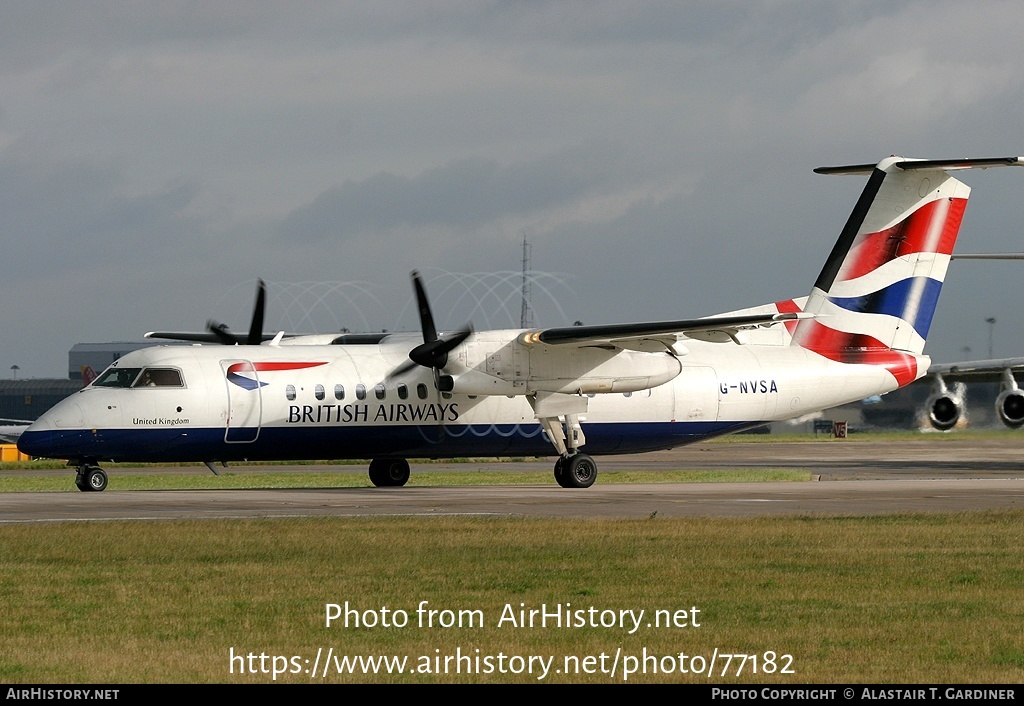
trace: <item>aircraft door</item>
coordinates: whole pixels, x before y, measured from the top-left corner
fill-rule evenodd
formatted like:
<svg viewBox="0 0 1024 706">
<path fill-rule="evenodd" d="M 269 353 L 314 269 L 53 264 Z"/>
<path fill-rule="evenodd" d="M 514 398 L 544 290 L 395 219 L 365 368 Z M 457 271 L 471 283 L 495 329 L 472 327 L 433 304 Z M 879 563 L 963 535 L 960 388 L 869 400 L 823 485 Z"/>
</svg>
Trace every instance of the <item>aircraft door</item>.
<svg viewBox="0 0 1024 706">
<path fill-rule="evenodd" d="M 250 360 L 233 359 L 220 361 L 224 374 L 227 393 L 227 407 L 225 435 L 225 443 L 252 443 L 259 437 L 262 415 L 262 387 L 257 370 Z"/>
<path fill-rule="evenodd" d="M 673 383 L 669 383 L 675 390 L 675 413 L 674 417 L 677 421 L 700 422 L 716 422 L 719 416 L 719 381 L 715 369 L 710 367 L 686 365 Z"/>
</svg>

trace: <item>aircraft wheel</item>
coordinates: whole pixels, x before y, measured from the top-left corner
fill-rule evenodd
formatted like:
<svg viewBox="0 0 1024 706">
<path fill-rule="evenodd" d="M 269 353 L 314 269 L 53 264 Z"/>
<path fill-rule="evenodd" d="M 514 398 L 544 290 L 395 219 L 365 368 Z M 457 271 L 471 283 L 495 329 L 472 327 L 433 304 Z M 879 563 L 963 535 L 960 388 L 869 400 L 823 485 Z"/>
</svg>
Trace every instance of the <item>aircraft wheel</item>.
<svg viewBox="0 0 1024 706">
<path fill-rule="evenodd" d="M 567 487 L 566 475 L 566 463 L 568 459 L 560 456 L 556 461 L 554 467 L 554 477 L 557 484 L 561 487 Z"/>
<path fill-rule="evenodd" d="M 378 487 L 398 487 L 406 484 L 410 476 L 410 466 L 406 459 L 372 459 L 369 468 L 369 476 L 372 483 Z"/>
<path fill-rule="evenodd" d="M 90 466 L 79 472 L 76 477 L 76 485 L 81 491 L 90 492 L 88 491 L 97 492 L 103 491 L 107 487 L 108 481 L 107 475 L 101 468 L 94 466 Z"/>
<path fill-rule="evenodd" d="M 586 454 L 580 453 L 563 460 L 563 487 L 572 488 L 588 488 L 595 482 L 597 475 L 597 466 L 593 458 Z"/>
<path fill-rule="evenodd" d="M 86 480 L 91 491 L 98 492 L 105 490 L 108 483 L 108 478 L 106 473 L 99 467 L 92 467 L 86 470 Z"/>
</svg>

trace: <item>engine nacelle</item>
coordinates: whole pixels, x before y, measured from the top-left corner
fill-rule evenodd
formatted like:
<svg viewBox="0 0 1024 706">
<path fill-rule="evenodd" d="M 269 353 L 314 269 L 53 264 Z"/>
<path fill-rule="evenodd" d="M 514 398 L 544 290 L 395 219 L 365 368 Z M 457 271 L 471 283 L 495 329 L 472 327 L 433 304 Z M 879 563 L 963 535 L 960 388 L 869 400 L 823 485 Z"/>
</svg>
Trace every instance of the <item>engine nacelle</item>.
<svg viewBox="0 0 1024 706">
<path fill-rule="evenodd" d="M 926 406 L 928 420 L 935 429 L 942 431 L 946 431 L 953 428 L 960 419 L 963 411 L 963 401 L 954 394 L 947 392 L 932 395 L 927 399 Z"/>
<path fill-rule="evenodd" d="M 572 394 L 589 394 L 634 392 L 658 386 L 672 380 L 680 374 L 682 366 L 678 358 L 664 350 L 657 352 L 626 350 L 611 346 L 592 346 L 582 347 L 539 344 L 523 345 L 518 339 L 520 332 L 499 332 L 478 335 L 457 350 L 444 368 L 439 384 L 441 390 L 460 394 L 521 396 L 539 393 Z"/>
<path fill-rule="evenodd" d="M 675 378 L 682 369 L 678 359 L 662 354 L 629 354 L 634 358 L 639 356 L 644 365 L 614 366 L 609 364 L 576 373 L 579 377 L 561 377 L 531 376 L 515 379 L 505 379 L 473 369 L 452 370 L 440 376 L 439 387 L 441 391 L 472 395 L 505 395 L 509 396 L 533 394 L 540 392 L 568 394 L 586 394 L 634 392 L 658 386 Z"/>
<path fill-rule="evenodd" d="M 1003 390 L 998 396 L 995 404 L 997 413 L 1001 421 L 1007 426 L 1014 429 L 1024 426 L 1024 390 L 1016 389 Z"/>
</svg>

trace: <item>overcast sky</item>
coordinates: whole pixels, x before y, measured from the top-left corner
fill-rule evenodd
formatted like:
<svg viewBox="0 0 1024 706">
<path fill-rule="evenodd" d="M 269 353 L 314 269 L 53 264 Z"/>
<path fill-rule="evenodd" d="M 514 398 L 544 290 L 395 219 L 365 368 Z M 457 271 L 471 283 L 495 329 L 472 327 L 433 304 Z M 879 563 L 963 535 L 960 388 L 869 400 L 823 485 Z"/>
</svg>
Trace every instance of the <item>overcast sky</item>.
<svg viewBox="0 0 1024 706">
<path fill-rule="evenodd" d="M 524 234 L 532 245 L 532 268 L 542 272 L 533 291 L 537 324 L 601 323 L 701 316 L 807 294 L 864 184 L 862 177 L 814 176 L 815 166 L 876 161 L 892 153 L 924 158 L 1024 155 L 1024 55 L 1015 34 L 1024 10 L 1013 2 L 594 2 L 105 2 L 0 2 L 0 240 L 2 244 L 0 378 L 19 365 L 19 377 L 63 377 L 73 343 L 137 339 L 148 329 L 201 329 L 211 316 L 245 331 L 257 277 L 271 283 L 266 329 L 415 329 L 408 272 L 423 270 L 441 327 L 514 325 L 519 317 L 516 278 Z M 995 317 L 995 355 L 1024 355 L 1024 312 L 1019 302 L 1024 262 L 953 262 L 926 350 L 937 362 L 988 356 L 988 317 Z M 1024 169 L 962 173 L 974 190 L 957 247 L 960 252 L 1024 251 Z"/>
</svg>

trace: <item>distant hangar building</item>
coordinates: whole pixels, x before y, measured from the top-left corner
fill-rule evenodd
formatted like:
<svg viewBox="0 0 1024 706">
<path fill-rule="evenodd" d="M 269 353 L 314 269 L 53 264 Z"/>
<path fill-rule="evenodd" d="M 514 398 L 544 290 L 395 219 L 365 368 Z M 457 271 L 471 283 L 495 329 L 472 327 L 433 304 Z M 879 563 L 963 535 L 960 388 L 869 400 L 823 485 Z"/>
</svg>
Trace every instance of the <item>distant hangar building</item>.
<svg viewBox="0 0 1024 706">
<path fill-rule="evenodd" d="M 83 382 L 91 379 L 89 374 L 97 375 L 122 356 L 135 350 L 156 345 L 166 345 L 166 342 L 150 340 L 138 341 L 99 343 L 77 343 L 70 350 L 68 356 L 68 379 Z"/>
<path fill-rule="evenodd" d="M 83 386 L 81 380 L 51 379 L 26 379 L 24 380 L 0 380 L 0 419 L 33 421 L 55 404 Z"/>
</svg>

